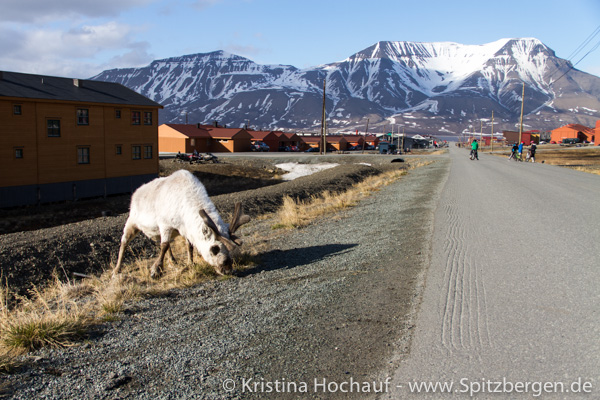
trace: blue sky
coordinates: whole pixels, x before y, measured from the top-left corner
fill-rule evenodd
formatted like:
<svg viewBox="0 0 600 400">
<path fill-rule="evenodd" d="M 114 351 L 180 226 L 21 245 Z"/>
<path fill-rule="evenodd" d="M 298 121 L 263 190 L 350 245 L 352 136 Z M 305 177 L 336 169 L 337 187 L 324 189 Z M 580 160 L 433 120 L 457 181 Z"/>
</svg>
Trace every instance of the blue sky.
<svg viewBox="0 0 600 400">
<path fill-rule="evenodd" d="M 106 69 L 148 65 L 152 60 L 188 54 L 223 50 L 246 57 L 260 64 L 287 64 L 302 68 L 339 61 L 379 41 L 453 42 L 478 45 L 506 38 L 535 37 L 555 51 L 557 56 L 577 62 L 596 45 L 600 45 L 600 33 L 573 57 L 573 53 L 600 25 L 600 0 L 506 0 L 499 2 L 487 2 L 479 0 L 426 0 L 422 1 L 388 0 L 54 0 L 2 0 L 0 12 L 0 70 L 84 78 L 92 76 Z M 577 69 L 600 76 L 600 47 L 577 64 Z"/>
</svg>

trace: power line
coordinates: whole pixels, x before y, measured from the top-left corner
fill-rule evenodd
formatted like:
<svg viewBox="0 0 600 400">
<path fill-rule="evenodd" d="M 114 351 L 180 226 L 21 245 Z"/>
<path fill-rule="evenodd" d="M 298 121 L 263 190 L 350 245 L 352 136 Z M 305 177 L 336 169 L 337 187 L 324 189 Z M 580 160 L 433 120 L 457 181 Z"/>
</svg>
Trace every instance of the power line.
<svg viewBox="0 0 600 400">
<path fill-rule="evenodd" d="M 598 41 L 591 50 L 590 50 L 580 59 L 576 63 L 571 65 L 568 70 L 563 73 L 560 77 L 556 79 L 553 83 L 557 82 L 559 80 L 563 77 L 569 72 L 586 57 L 591 53 L 597 49 L 599 46 L 600 48 L 600 41 Z"/>
<path fill-rule="evenodd" d="M 563 77 L 569 72 L 580 62 L 591 53 L 597 49 L 600 45 L 600 41 L 595 44 L 586 54 L 575 63 L 572 62 L 572 58 L 573 58 L 583 50 L 600 32 L 600 24 L 567 58 L 565 62 L 570 62 L 571 64 L 567 70 L 558 78 L 551 83 L 553 84 L 559 80 Z M 556 74 L 560 72 L 560 67 L 557 67 L 556 70 L 551 73 L 549 80 L 551 80 Z"/>
</svg>

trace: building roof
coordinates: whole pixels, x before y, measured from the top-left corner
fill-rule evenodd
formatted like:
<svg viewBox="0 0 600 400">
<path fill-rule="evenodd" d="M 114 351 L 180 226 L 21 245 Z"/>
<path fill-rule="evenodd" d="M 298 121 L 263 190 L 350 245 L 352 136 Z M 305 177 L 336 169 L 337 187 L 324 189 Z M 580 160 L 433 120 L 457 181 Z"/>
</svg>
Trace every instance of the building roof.
<svg viewBox="0 0 600 400">
<path fill-rule="evenodd" d="M 593 133 L 594 130 L 593 129 L 580 124 L 569 124 L 556 129 L 569 129 L 577 131 L 580 131 L 584 133 Z"/>
<path fill-rule="evenodd" d="M 34 99 L 91 103 L 101 103 L 125 105 L 132 105 L 163 108 L 161 105 L 130 89 L 120 84 L 108 82 L 28 74 L 14 72 L 0 71 L 0 97 L 8 97 L 28 99 Z"/>
<path fill-rule="evenodd" d="M 262 140 L 266 138 L 267 136 L 271 136 L 276 137 L 276 134 L 272 131 L 258 131 L 248 130 L 248 133 L 251 135 L 253 139 L 258 140 Z"/>
<path fill-rule="evenodd" d="M 207 128 L 209 134 L 212 138 L 221 139 L 231 139 L 235 137 L 244 138 L 242 137 L 251 138 L 253 137 L 244 129 L 238 128 L 212 128 Z"/>
<path fill-rule="evenodd" d="M 202 127 L 198 127 L 197 125 L 185 124 L 163 124 L 173 129 L 182 134 L 191 138 L 211 138 L 211 136 L 208 131 L 208 130 Z"/>
</svg>

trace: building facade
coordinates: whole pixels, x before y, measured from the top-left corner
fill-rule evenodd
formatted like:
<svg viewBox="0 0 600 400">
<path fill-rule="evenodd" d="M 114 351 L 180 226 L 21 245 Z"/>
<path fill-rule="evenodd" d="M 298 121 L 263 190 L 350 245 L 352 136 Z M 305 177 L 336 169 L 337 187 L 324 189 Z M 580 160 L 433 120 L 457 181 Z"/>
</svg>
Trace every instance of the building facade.
<svg viewBox="0 0 600 400">
<path fill-rule="evenodd" d="M 0 71 L 0 199 L 0 208 L 69 200 L 131 192 L 144 183 L 158 176 L 158 111 L 162 106 L 119 84 L 95 81 L 16 73 Z"/>
</svg>

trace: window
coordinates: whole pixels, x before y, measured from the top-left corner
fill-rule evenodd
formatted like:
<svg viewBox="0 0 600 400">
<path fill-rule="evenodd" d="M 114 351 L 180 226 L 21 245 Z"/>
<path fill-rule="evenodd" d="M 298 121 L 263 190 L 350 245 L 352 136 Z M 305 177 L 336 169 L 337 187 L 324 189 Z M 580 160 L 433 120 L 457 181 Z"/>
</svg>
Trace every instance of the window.
<svg viewBox="0 0 600 400">
<path fill-rule="evenodd" d="M 122 153 L 122 145 L 116 145 L 115 148 L 115 154 L 117 155 L 121 155 Z"/>
<path fill-rule="evenodd" d="M 141 123 L 141 115 L 140 111 L 132 111 L 132 115 L 131 113 L 132 119 L 132 125 L 140 125 Z"/>
<path fill-rule="evenodd" d="M 48 137 L 60 137 L 60 120 L 56 119 L 48 119 L 47 122 L 47 133 Z"/>
<path fill-rule="evenodd" d="M 152 125 L 152 112 L 144 112 L 144 125 Z"/>
<path fill-rule="evenodd" d="M 151 145 L 148 145 L 144 146 L 144 158 L 147 159 L 152 159 L 153 154 L 153 150 Z"/>
<path fill-rule="evenodd" d="M 133 160 L 137 160 L 141 159 L 141 146 L 132 146 L 132 158 Z"/>
<path fill-rule="evenodd" d="M 121 111 L 120 109 L 116 109 L 115 112 L 115 117 L 116 119 L 120 119 L 121 117 Z"/>
<path fill-rule="evenodd" d="M 21 105 L 13 105 L 13 114 L 16 115 L 22 115 L 22 110 Z"/>
<path fill-rule="evenodd" d="M 77 147 L 78 164 L 90 164 L 90 148 L 88 147 Z"/>
<path fill-rule="evenodd" d="M 23 148 L 15 148 L 15 158 L 18 159 L 23 159 L 24 157 L 24 152 Z"/>
<path fill-rule="evenodd" d="M 190 144 L 191 146 L 195 146 L 195 139 L 193 138 L 190 139 Z"/>
<path fill-rule="evenodd" d="M 89 125 L 89 110 L 87 109 L 77 109 L 77 124 L 80 125 Z"/>
</svg>

